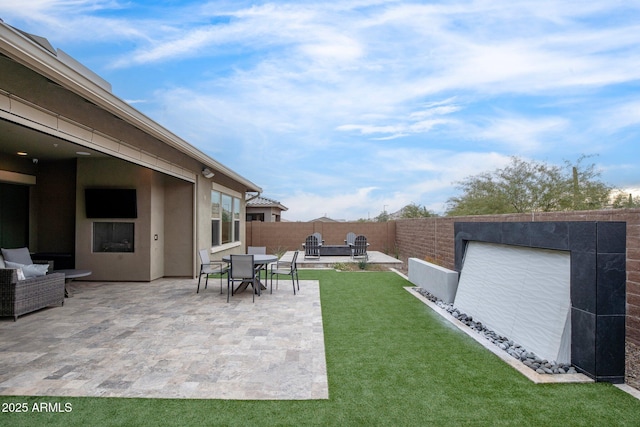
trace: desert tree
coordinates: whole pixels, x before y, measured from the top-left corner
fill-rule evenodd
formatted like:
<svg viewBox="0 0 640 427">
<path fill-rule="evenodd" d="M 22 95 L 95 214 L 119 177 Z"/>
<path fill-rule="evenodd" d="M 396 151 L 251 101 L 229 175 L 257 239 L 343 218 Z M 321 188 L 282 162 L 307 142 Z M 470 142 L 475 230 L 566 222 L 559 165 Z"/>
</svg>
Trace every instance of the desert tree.
<svg viewBox="0 0 640 427">
<path fill-rule="evenodd" d="M 608 206 L 611 188 L 600 180 L 600 173 L 593 163 L 585 165 L 585 161 L 589 156 L 582 155 L 574 164 L 566 160 L 563 165 L 552 165 L 534 160 L 526 161 L 516 156 L 512 157 L 508 165 L 490 172 L 485 172 L 465 178 L 456 185 L 462 194 L 450 198 L 447 203 L 447 215 L 452 216 L 536 212 L 603 209 Z"/>
</svg>

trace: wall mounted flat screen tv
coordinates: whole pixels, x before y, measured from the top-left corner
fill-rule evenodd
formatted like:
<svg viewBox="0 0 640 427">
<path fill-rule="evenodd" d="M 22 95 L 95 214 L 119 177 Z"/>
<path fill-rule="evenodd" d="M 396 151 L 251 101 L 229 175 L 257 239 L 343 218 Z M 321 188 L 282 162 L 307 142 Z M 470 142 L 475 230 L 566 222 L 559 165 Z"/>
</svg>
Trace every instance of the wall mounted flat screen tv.
<svg viewBox="0 0 640 427">
<path fill-rule="evenodd" d="M 137 208 L 136 189 L 113 189 L 91 188 L 85 190 L 85 196 L 86 218 L 137 218 Z"/>
</svg>

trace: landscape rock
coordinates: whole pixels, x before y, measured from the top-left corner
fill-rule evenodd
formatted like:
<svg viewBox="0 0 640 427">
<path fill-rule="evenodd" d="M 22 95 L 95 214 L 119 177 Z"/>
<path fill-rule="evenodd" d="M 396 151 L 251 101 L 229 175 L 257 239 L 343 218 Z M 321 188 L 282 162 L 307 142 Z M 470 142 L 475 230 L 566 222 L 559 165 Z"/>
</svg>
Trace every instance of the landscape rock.
<svg viewBox="0 0 640 427">
<path fill-rule="evenodd" d="M 487 328 L 480 322 L 473 321 L 473 317 L 461 312 L 450 303 L 446 303 L 431 294 L 423 288 L 415 287 L 416 291 L 458 320 L 470 328 L 484 335 L 486 339 L 506 352 L 511 356 L 522 361 L 524 365 L 530 368 L 540 374 L 577 374 L 575 368 L 567 364 L 561 364 L 554 361 L 548 361 L 527 350 L 507 337 L 502 336 Z"/>
</svg>

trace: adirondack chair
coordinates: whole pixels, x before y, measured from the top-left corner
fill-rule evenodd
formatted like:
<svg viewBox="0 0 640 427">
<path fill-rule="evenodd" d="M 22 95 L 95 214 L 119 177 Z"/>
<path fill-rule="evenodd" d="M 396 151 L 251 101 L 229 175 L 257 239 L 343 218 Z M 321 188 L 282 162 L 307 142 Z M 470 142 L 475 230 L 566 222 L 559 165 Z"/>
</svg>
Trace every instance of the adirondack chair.
<svg viewBox="0 0 640 427">
<path fill-rule="evenodd" d="M 320 244 L 316 236 L 310 235 L 305 239 L 305 243 L 303 244 L 305 251 L 304 258 L 320 258 Z"/>
<path fill-rule="evenodd" d="M 348 232 L 345 239 L 345 244 L 348 245 L 353 245 L 355 241 L 356 236 L 355 233 L 351 232 Z"/>
<path fill-rule="evenodd" d="M 352 259 L 359 258 L 363 258 L 366 260 L 368 260 L 367 248 L 368 246 L 367 240 L 365 236 L 360 235 L 355 238 L 354 243 L 352 247 L 353 248 L 352 253 Z"/>
</svg>

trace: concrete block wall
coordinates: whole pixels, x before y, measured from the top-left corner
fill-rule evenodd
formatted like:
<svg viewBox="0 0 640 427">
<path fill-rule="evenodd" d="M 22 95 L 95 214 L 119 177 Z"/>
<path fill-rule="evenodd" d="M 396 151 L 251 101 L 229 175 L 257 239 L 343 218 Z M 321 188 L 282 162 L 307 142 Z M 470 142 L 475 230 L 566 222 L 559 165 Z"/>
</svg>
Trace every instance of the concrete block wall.
<svg viewBox="0 0 640 427">
<path fill-rule="evenodd" d="M 408 277 L 410 282 L 426 290 L 431 294 L 446 303 L 454 303 L 458 286 L 458 272 L 415 258 L 409 258 L 408 263 Z"/>
<path fill-rule="evenodd" d="M 283 222 L 272 223 L 254 222 L 246 222 L 246 246 L 266 246 L 269 252 L 277 252 L 283 250 L 299 250 L 306 237 L 316 232 L 320 232 L 326 245 L 343 245 L 347 233 L 352 232 L 366 236 L 369 244 L 369 250 L 384 252 L 392 256 L 397 252 L 395 246 L 395 222 L 375 223 L 353 222 Z"/>
<path fill-rule="evenodd" d="M 409 257 L 414 257 L 419 258 L 442 266 L 449 269 L 454 269 L 455 262 L 454 245 L 454 218 L 441 217 L 441 218 L 406 219 L 396 221 L 396 243 L 399 248 L 400 259 L 406 263 Z"/>
</svg>

